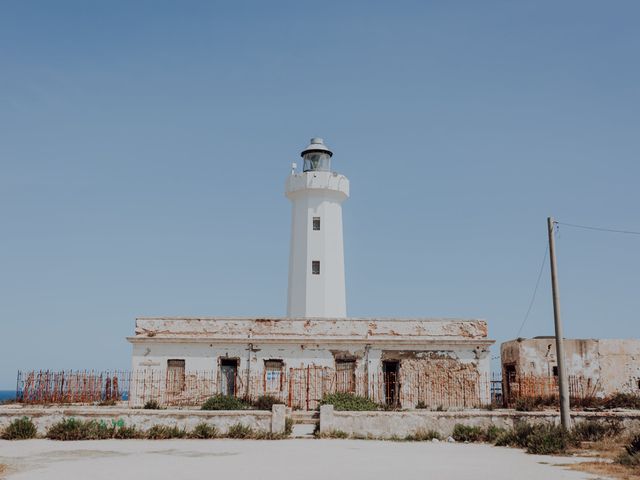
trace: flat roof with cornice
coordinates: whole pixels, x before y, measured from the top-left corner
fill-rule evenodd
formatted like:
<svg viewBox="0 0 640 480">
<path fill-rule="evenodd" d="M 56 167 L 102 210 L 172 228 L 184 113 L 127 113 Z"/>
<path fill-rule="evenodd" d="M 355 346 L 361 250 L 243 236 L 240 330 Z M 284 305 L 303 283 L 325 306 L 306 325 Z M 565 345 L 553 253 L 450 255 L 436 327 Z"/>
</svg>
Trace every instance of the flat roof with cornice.
<svg viewBox="0 0 640 480">
<path fill-rule="evenodd" d="M 169 343 L 201 342 L 234 343 L 260 342 L 265 343 L 361 343 L 408 344 L 433 345 L 446 343 L 452 345 L 473 343 L 486 346 L 495 342 L 487 338 L 487 322 L 479 319 L 436 318 L 307 318 L 263 317 L 142 317 L 136 319 L 135 336 L 127 338 L 132 343 L 156 342 Z"/>
</svg>

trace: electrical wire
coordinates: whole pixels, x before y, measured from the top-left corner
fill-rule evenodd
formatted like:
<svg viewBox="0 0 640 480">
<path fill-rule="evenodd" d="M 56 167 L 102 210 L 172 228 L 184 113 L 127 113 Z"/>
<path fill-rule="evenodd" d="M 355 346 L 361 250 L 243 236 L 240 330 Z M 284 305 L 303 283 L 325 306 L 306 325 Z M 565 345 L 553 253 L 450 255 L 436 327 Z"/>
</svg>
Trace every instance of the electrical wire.
<svg viewBox="0 0 640 480">
<path fill-rule="evenodd" d="M 640 235 L 640 232 L 636 231 L 622 230 L 612 229 L 600 227 L 587 226 L 561 222 L 555 222 L 558 226 L 559 225 L 590 230 L 601 231 L 605 232 L 618 233 L 634 235 Z"/>
<path fill-rule="evenodd" d="M 547 244 L 543 258 L 538 275 L 533 293 L 526 313 L 518 331 L 516 338 L 520 338 L 520 334 L 528 319 L 532 309 L 537 293 L 542 275 L 549 251 L 549 245 Z"/>
</svg>

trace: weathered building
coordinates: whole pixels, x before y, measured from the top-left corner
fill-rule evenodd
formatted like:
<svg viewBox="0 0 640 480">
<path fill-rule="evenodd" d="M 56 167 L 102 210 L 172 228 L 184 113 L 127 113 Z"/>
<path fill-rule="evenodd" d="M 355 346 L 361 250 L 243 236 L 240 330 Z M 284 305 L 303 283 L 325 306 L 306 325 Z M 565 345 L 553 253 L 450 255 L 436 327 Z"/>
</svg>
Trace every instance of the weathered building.
<svg viewBox="0 0 640 480">
<path fill-rule="evenodd" d="M 190 375 L 198 382 L 212 382 L 204 391 L 232 395 L 254 397 L 265 394 L 281 397 L 293 406 L 304 408 L 309 401 L 314 407 L 323 394 L 336 391 L 351 392 L 372 397 L 378 401 L 409 406 L 419 403 L 435 403 L 428 396 L 441 393 L 442 383 L 449 379 L 463 389 L 468 387 L 467 398 L 459 401 L 469 407 L 488 402 L 488 391 L 481 388 L 489 372 L 489 348 L 493 341 L 488 339 L 486 322 L 479 320 L 438 319 L 405 319 L 209 318 L 139 318 L 136 322 L 136 335 L 127 339 L 133 344 L 133 371 L 154 370 L 174 372 L 170 383 L 184 377 L 173 400 L 177 403 L 193 394 L 186 386 Z M 422 391 L 416 382 L 422 382 Z"/>
<path fill-rule="evenodd" d="M 582 390 L 574 392 L 582 396 L 591 395 L 601 397 L 617 392 L 640 393 L 640 339 L 564 339 L 566 371 L 572 382 L 572 388 Z M 555 337 L 537 337 L 529 339 L 516 339 L 501 344 L 501 360 L 503 377 L 507 391 L 512 388 L 511 384 L 526 378 L 545 378 L 554 379 L 557 375 L 557 363 Z"/>
<path fill-rule="evenodd" d="M 193 403 L 214 393 L 254 398 L 266 394 L 279 397 L 294 408 L 314 408 L 325 393 L 353 392 L 381 402 L 408 407 L 420 404 L 427 406 L 475 406 L 489 402 L 489 348 L 493 341 L 487 338 L 487 323 L 483 320 L 347 318 L 342 229 L 342 203 L 349 197 L 349 180 L 331 170 L 331 152 L 318 137 L 302 152 L 303 172 L 297 172 L 295 163 L 286 184 L 286 194 L 292 203 L 292 217 L 287 318 L 138 318 L 134 336 L 127 339 L 133 344 L 132 366 L 135 374 L 131 388 L 132 402 L 137 405 L 149 398 L 161 397 L 165 403 Z"/>
</svg>

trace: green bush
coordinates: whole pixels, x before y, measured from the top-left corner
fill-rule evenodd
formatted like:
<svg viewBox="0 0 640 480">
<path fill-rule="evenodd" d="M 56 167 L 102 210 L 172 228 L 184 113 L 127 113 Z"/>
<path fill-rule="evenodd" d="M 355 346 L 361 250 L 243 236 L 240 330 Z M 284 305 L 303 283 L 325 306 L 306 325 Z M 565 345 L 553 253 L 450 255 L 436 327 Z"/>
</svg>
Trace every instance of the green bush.
<svg viewBox="0 0 640 480">
<path fill-rule="evenodd" d="M 281 400 L 273 396 L 269 395 L 264 395 L 257 398 L 253 403 L 253 407 L 259 410 L 267 410 L 271 411 L 274 404 L 281 404 L 282 402 Z"/>
<path fill-rule="evenodd" d="M 163 425 L 155 425 L 147 431 L 146 437 L 149 439 L 157 440 L 179 438 L 184 438 L 188 435 L 185 429 L 181 429 L 175 425 L 171 427 Z"/>
<path fill-rule="evenodd" d="M 350 393 L 335 393 L 331 394 L 325 395 L 321 402 L 322 405 L 333 405 L 336 411 L 370 411 L 379 410 L 380 406 L 374 402 L 367 398 Z"/>
<path fill-rule="evenodd" d="M 573 444 L 570 434 L 563 427 L 554 425 L 537 425 L 534 429 L 532 434 L 527 437 L 526 444 L 526 449 L 527 453 L 544 455 L 551 454 L 556 454 L 565 452 L 569 446 Z"/>
<path fill-rule="evenodd" d="M 488 442 L 492 443 L 496 442 L 498 438 L 506 433 L 505 429 L 494 425 L 490 425 L 484 433 L 484 440 Z"/>
<path fill-rule="evenodd" d="M 635 467 L 640 465 L 640 434 L 637 434 L 631 438 L 629 444 L 625 446 L 625 452 L 619 457 L 617 461 L 623 465 Z"/>
<path fill-rule="evenodd" d="M 495 441 L 495 445 L 500 446 L 507 446 L 525 448 L 527 453 L 536 454 L 553 454 L 566 452 L 567 448 L 575 443 L 569 432 L 560 426 L 543 424 L 539 425 L 532 425 L 525 422 L 517 422 L 513 429 L 507 431 L 499 435 Z"/>
<path fill-rule="evenodd" d="M 349 438 L 349 434 L 341 430 L 332 430 L 324 433 L 320 433 L 318 436 L 321 438 L 344 439 L 345 439 Z"/>
<path fill-rule="evenodd" d="M 144 435 L 134 427 L 126 427 L 123 420 L 112 420 L 109 425 L 104 420 L 99 421 L 93 420 L 87 421 L 77 420 L 73 418 L 67 418 L 53 425 L 47 430 L 46 437 L 55 440 L 97 440 L 114 438 L 119 439 L 141 438 Z"/>
<path fill-rule="evenodd" d="M 573 439 L 577 441 L 598 441 L 608 437 L 619 435 L 622 431 L 622 427 L 618 421 L 595 421 L 592 420 L 576 423 L 571 432 Z"/>
<path fill-rule="evenodd" d="M 627 393 L 616 393 L 604 401 L 604 407 L 608 409 L 617 408 L 640 409 L 640 396 L 638 395 Z"/>
<path fill-rule="evenodd" d="M 227 432 L 227 437 L 237 439 L 243 439 L 250 438 L 254 437 L 255 432 L 253 430 L 250 426 L 245 425 L 241 423 L 237 423 L 232 425 Z"/>
<path fill-rule="evenodd" d="M 249 408 L 250 406 L 247 402 L 232 396 L 216 395 L 206 400 L 200 409 L 205 410 L 244 410 Z"/>
<path fill-rule="evenodd" d="M 135 439 L 144 438 L 144 433 L 136 429 L 135 425 L 130 427 L 124 426 L 119 427 L 114 427 L 113 432 L 112 438 L 119 439 Z"/>
<path fill-rule="evenodd" d="M 515 402 L 515 410 L 520 411 L 534 411 L 541 410 L 545 407 L 556 407 L 559 405 L 559 401 L 556 396 L 550 395 L 552 396 L 525 396 L 517 398 Z"/>
<path fill-rule="evenodd" d="M 452 436 L 456 441 L 467 442 L 478 442 L 483 440 L 484 436 L 483 431 L 481 427 L 473 426 L 469 426 L 461 424 L 455 424 L 453 431 Z"/>
<path fill-rule="evenodd" d="M 66 441 L 79 440 L 96 440 L 113 438 L 115 427 L 107 425 L 103 420 L 99 422 L 94 420 L 87 421 L 77 420 L 74 418 L 67 418 L 53 425 L 47 430 L 46 437 L 50 439 Z"/>
<path fill-rule="evenodd" d="M 161 409 L 161 407 L 158 401 L 154 400 L 150 400 L 145 403 L 143 408 L 146 409 L 156 410 Z"/>
<path fill-rule="evenodd" d="M 197 424 L 190 436 L 196 439 L 212 439 L 218 437 L 218 432 L 215 426 L 204 423 Z"/>
<path fill-rule="evenodd" d="M 426 403 L 422 401 L 420 401 L 415 405 L 415 409 L 427 409 L 428 407 Z"/>
<path fill-rule="evenodd" d="M 496 438 L 495 443 L 496 446 L 505 446 L 526 448 L 527 438 L 534 432 L 534 426 L 525 422 L 516 422 L 513 428 L 504 432 Z"/>
<path fill-rule="evenodd" d="M 14 420 L 6 427 L 2 433 L 1 438 L 8 440 L 19 440 L 35 438 L 37 435 L 37 429 L 32 420 L 25 416 L 19 419 Z"/>
<path fill-rule="evenodd" d="M 284 435 L 288 437 L 289 436 L 291 435 L 293 428 L 294 420 L 290 417 L 286 417 L 285 420 L 285 428 Z"/>
<path fill-rule="evenodd" d="M 406 441 L 429 441 L 435 439 L 441 440 L 440 434 L 434 430 L 430 430 L 418 429 L 415 433 L 407 435 L 405 438 Z"/>
</svg>

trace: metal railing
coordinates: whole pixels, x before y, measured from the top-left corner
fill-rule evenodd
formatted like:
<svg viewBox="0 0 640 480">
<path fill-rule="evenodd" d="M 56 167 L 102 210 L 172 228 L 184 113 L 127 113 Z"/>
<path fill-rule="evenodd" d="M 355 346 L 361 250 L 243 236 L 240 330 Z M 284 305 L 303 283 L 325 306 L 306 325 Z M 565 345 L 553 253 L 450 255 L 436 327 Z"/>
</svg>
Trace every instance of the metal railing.
<svg viewBox="0 0 640 480">
<path fill-rule="evenodd" d="M 294 409 L 313 410 L 318 408 L 324 396 L 339 392 L 353 393 L 391 408 L 457 409 L 485 407 L 489 405 L 513 407 L 519 399 L 530 397 L 553 397 L 558 395 L 557 378 L 528 375 L 513 376 L 503 379 L 476 373 L 437 370 L 416 372 L 380 372 L 366 373 L 311 365 L 306 367 L 258 372 L 238 371 L 230 376 L 215 370 L 203 371 L 155 370 L 115 371 L 22 371 L 18 372 L 16 399 L 27 404 L 79 403 L 86 404 L 121 402 L 131 407 L 141 407 L 151 400 L 162 406 L 197 407 L 210 397 L 219 394 L 230 395 L 250 401 L 254 401 L 267 394 Z M 590 379 L 572 375 L 569 384 L 571 397 L 576 401 L 595 397 L 598 385 Z"/>
</svg>

